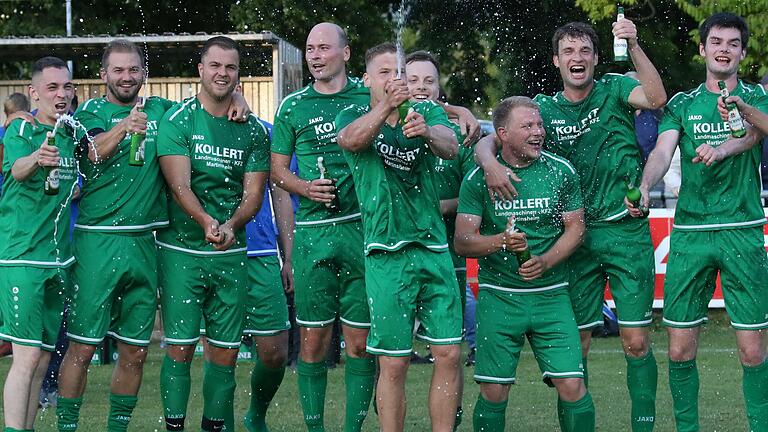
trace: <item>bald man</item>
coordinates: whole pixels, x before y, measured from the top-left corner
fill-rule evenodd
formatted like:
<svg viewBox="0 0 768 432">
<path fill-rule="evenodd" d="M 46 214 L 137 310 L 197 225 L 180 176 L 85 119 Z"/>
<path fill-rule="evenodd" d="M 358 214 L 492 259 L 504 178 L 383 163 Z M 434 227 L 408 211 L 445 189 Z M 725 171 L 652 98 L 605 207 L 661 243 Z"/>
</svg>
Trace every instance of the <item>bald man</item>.
<svg viewBox="0 0 768 432">
<path fill-rule="evenodd" d="M 300 399 L 306 425 L 310 432 L 324 431 L 323 421 L 327 374 L 325 359 L 330 342 L 333 322 L 339 317 L 346 344 L 345 381 L 347 399 L 346 404 L 345 432 L 360 431 L 368 410 L 373 389 L 375 366 L 373 358 L 366 352 L 366 339 L 370 326 L 370 321 L 364 282 L 363 239 L 360 213 L 350 169 L 336 141 L 335 118 L 342 109 L 352 104 L 367 105 L 369 100 L 369 93 L 360 80 L 347 76 L 346 63 L 350 57 L 347 35 L 339 26 L 331 23 L 321 23 L 312 28 L 306 42 L 305 59 L 315 82 L 285 97 L 278 109 L 274 123 L 271 161 L 272 179 L 280 187 L 300 197 L 300 204 L 296 217 L 293 258 L 297 323 L 300 327 L 301 343 L 298 365 Z M 299 176 L 292 173 L 289 167 L 293 153 L 298 158 Z"/>
</svg>

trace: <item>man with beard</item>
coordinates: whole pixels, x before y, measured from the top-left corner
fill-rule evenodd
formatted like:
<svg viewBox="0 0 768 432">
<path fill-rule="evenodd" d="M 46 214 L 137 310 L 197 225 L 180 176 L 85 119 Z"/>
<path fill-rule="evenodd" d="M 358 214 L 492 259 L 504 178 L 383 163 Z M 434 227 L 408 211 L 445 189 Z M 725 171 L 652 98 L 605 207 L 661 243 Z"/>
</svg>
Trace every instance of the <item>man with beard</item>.
<svg viewBox="0 0 768 432">
<path fill-rule="evenodd" d="M 669 384 L 673 399 L 677 431 L 699 431 L 698 407 L 699 379 L 696 358 L 701 325 L 707 321 L 708 306 L 719 272 L 727 310 L 734 328 L 743 372 L 743 392 L 750 431 L 768 431 L 768 368 L 765 331 L 768 326 L 768 261 L 764 246 L 763 226 L 766 222 L 761 203 L 759 173 L 761 150 L 758 137 L 750 131 L 745 139 L 729 140 L 732 131 L 716 108 L 724 108 L 718 82 L 723 81 L 732 96 L 731 100 L 739 104 L 745 120 L 760 126 L 766 132 L 765 114 L 768 110 L 768 97 L 763 87 L 738 80 L 739 64 L 745 57 L 750 33 L 743 18 L 729 13 L 715 13 L 701 24 L 699 51 L 706 64 L 706 81 L 693 90 L 679 93 L 670 99 L 659 127 L 659 137 L 655 150 L 650 154 L 640 186 L 643 204 L 648 205 L 649 189 L 657 183 L 668 169 L 676 147 L 680 148 L 682 170 L 680 196 L 676 209 L 664 287 L 664 322 L 669 334 Z M 628 205 L 633 216 L 641 216 L 640 210 Z"/>
<path fill-rule="evenodd" d="M 632 405 L 631 426 L 634 432 L 652 430 L 655 419 L 655 404 L 658 370 L 650 345 L 649 328 L 651 324 L 655 272 L 652 246 L 648 220 L 631 218 L 623 203 L 627 188 L 624 183 L 639 185 L 642 162 L 634 127 L 634 110 L 639 109 L 659 109 L 667 100 L 659 74 L 638 43 L 636 26 L 629 20 L 624 18 L 613 24 L 613 36 L 627 40 L 631 59 L 637 72 L 639 81 L 617 74 L 606 74 L 598 80 L 594 80 L 594 70 L 598 60 L 598 38 L 593 28 L 583 23 L 569 23 L 556 30 L 552 39 L 553 61 L 563 79 L 563 90 L 552 96 L 536 95 L 546 130 L 546 149 L 566 159 L 575 167 L 580 177 L 585 209 L 587 232 L 583 245 L 574 252 L 569 261 L 570 273 L 569 288 L 574 311 L 581 336 L 585 383 L 588 383 L 587 360 L 593 328 L 603 324 L 602 308 L 605 283 L 609 282 L 616 305 L 623 348 L 627 365 L 627 384 Z M 485 171 L 487 183 L 492 192 L 510 199 L 513 191 L 509 178 L 514 171 L 497 163 L 494 138 L 490 137 L 477 148 L 478 163 Z"/>
<path fill-rule="evenodd" d="M 269 134 L 256 116 L 250 116 L 246 123 L 235 124 L 227 121 L 227 113 L 239 78 L 240 46 L 230 38 L 219 36 L 208 40 L 202 49 L 199 67 L 201 89 L 197 95 L 171 108 L 161 120 L 157 142 L 157 155 L 172 198 L 168 200 L 169 226 L 157 233 L 160 292 L 165 338 L 168 347 L 161 374 L 161 394 L 167 430 L 183 431 L 190 388 L 190 368 L 196 344 L 199 340 L 201 318 L 205 325 L 208 350 L 204 367 L 202 431 L 234 430 L 233 402 L 236 384 L 234 370 L 243 331 L 248 275 L 246 264 L 246 244 L 245 225 L 260 208 L 269 171 Z"/>
<path fill-rule="evenodd" d="M 110 387 L 108 427 L 110 431 L 126 430 L 136 403 L 157 307 L 157 262 L 153 230 L 168 224 L 163 178 L 156 157 L 157 123 L 174 103 L 154 96 L 141 101 L 138 95 L 145 76 L 143 53 L 134 43 L 118 39 L 105 46 L 100 74 L 107 86 L 107 96 L 89 100 L 81 104 L 75 116 L 89 133 L 80 142 L 84 149 L 79 165 L 85 177 L 74 238 L 76 263 L 73 267 L 74 290 L 71 296 L 67 336 L 70 340 L 70 345 L 61 365 L 57 411 L 60 431 L 76 430 L 86 381 L 87 368 L 96 349 L 107 334 L 116 340 L 119 357 Z M 131 165 L 131 138 L 135 133 L 143 136 L 144 164 Z M 241 104 L 236 110 L 243 112 Z"/>
<path fill-rule="evenodd" d="M 33 430 L 37 412 L 40 387 L 56 342 L 63 311 L 64 296 L 69 284 L 69 267 L 74 262 L 69 239 L 70 201 L 77 177 L 74 160 L 75 142 L 64 125 L 53 132 L 58 115 L 67 114 L 75 92 L 66 63 L 57 57 L 45 57 L 34 63 L 29 94 L 38 107 L 33 123 L 18 118 L 12 122 L 4 139 L 5 151 L 3 163 L 4 195 L 0 203 L 0 219 L 4 228 L 0 233 L 0 311 L 4 318 L 0 331 L 0 339 L 12 342 L 13 352 L 12 363 L 5 381 L 3 401 L 5 431 L 20 431 Z M 58 191 L 51 196 L 44 188 L 52 183 L 47 170 L 56 175 Z M 49 145 L 49 139 L 54 139 L 53 145 Z"/>
</svg>

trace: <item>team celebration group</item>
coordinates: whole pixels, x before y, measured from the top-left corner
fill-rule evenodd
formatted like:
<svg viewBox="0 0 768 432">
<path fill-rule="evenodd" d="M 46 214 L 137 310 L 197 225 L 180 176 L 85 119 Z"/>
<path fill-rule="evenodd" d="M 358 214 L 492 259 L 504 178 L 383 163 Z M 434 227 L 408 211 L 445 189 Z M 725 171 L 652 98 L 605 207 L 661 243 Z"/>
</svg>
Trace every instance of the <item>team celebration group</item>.
<svg viewBox="0 0 768 432">
<path fill-rule="evenodd" d="M 651 431 L 655 424 L 658 371 L 650 340 L 655 269 L 647 212 L 650 190 L 664 175 L 677 148 L 681 155 L 682 177 L 665 282 L 663 322 L 669 333 L 669 380 L 677 431 L 699 431 L 697 346 L 718 272 L 743 368 L 743 392 L 750 431 L 768 431 L 768 370 L 764 329 L 768 327 L 768 260 L 763 244 L 764 215 L 760 195 L 760 140 L 768 131 L 768 97 L 763 87 L 740 81 L 737 74 L 750 34 L 742 17 L 717 12 L 701 24 L 699 50 L 707 69 L 702 85 L 668 98 L 660 75 L 639 44 L 634 22 L 620 18 L 613 26 L 613 36 L 624 43 L 638 79 L 612 74 L 593 76 L 599 56 L 597 34 L 587 23 L 561 25 L 552 36 L 553 61 L 564 87 L 554 95 L 510 96 L 493 108 L 494 133 L 477 142 L 478 123 L 467 109 L 441 102 L 438 63 L 428 52 L 416 51 L 401 61 L 396 45 L 387 42 L 366 50 L 363 79 L 350 77 L 345 66 L 352 53 L 344 30 L 332 23 L 318 23 L 308 34 L 304 54 L 313 82 L 281 100 L 271 130 L 252 113 L 238 91 L 240 50 L 236 42 L 222 35 L 209 39 L 201 49 L 199 94 L 181 102 L 141 96 L 145 73 L 142 49 L 121 38 L 105 46 L 100 71 L 107 95 L 85 101 L 68 117 L 75 90 L 66 62 L 47 56 L 34 63 L 29 92 L 39 111 L 12 121 L 5 136 L 2 169 L 5 180 L 0 204 L 0 337 L 14 344 L 12 364 L 4 384 L 5 431 L 33 431 L 40 388 L 67 304 L 68 348 L 59 373 L 58 431 L 77 431 L 89 363 L 106 336 L 116 339 L 119 355 L 110 386 L 107 431 L 126 431 L 134 410 L 159 302 L 166 348 L 159 385 L 166 430 L 184 431 L 191 388 L 190 369 L 196 344 L 204 342 L 202 431 L 267 431 L 266 412 L 284 377 L 290 323 L 284 289 L 294 290 L 301 346 L 297 365 L 299 397 L 307 431 L 323 431 L 327 376 L 326 357 L 335 320 L 339 318 L 346 346 L 344 431 L 360 431 L 373 398 L 381 431 L 403 431 L 406 408 L 405 383 L 415 337 L 428 343 L 435 363 L 427 401 L 433 431 L 451 432 L 462 422 L 462 372 L 459 363 L 466 281 L 465 257 L 478 257 L 477 356 L 474 378 L 481 388 L 471 416 L 474 431 L 505 431 L 505 414 L 522 347 L 528 339 L 545 383 L 557 390 L 557 417 L 563 431 L 594 431 L 595 409 L 588 385 L 588 356 L 592 329 L 602 324 L 603 289 L 608 280 L 615 301 L 626 365 L 632 431 Z M 248 413 L 234 413 L 235 363 L 243 334 L 252 335 L 257 345 Z M 271 205 L 280 231 L 281 258 L 252 246 L 245 227 L 263 205 Z M 644 164 L 635 137 L 634 110 L 664 108 L 657 145 Z M 81 199 L 72 238 L 68 226 L 72 196 Z M 639 185 L 640 198 L 627 199 L 628 185 Z M 300 197 L 295 220 L 290 194 Z M 276 427 L 284 411 L 269 417 Z"/>
</svg>

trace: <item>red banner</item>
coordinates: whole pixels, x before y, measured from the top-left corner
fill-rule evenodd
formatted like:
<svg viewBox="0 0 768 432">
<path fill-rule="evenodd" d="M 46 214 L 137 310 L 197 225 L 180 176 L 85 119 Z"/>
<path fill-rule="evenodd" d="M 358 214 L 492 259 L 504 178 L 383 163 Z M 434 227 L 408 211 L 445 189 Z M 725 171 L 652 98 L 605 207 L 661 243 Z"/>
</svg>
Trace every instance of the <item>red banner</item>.
<svg viewBox="0 0 768 432">
<path fill-rule="evenodd" d="M 674 209 L 652 209 L 649 218 L 652 241 L 654 246 L 655 266 L 654 308 L 663 308 L 663 288 L 670 243 L 670 234 L 672 229 L 674 214 Z M 473 291 L 477 294 L 478 287 L 477 276 L 478 267 L 476 259 L 467 259 L 467 279 Z M 724 303 L 721 288 L 720 278 L 718 275 L 714 295 L 709 305 L 710 308 L 724 308 Z M 606 299 L 610 307 L 614 307 L 609 288 L 606 284 Z M 768 225 L 763 226 L 766 249 L 768 250 Z M 765 213 L 768 217 L 768 208 Z"/>
</svg>

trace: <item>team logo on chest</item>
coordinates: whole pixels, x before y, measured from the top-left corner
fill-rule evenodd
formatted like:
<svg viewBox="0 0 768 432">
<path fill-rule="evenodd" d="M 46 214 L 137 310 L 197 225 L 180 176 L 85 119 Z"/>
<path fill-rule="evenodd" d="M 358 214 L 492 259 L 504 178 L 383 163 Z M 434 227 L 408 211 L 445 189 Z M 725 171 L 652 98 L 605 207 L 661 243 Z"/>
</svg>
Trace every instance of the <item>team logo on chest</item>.
<svg viewBox="0 0 768 432">
<path fill-rule="evenodd" d="M 420 147 L 408 150 L 404 150 L 384 142 L 383 143 L 384 135 L 380 134 L 375 143 L 376 150 L 381 157 L 385 165 L 387 166 L 401 171 L 410 172 L 415 164 L 421 150 Z"/>
<path fill-rule="evenodd" d="M 205 135 L 199 134 L 192 134 L 194 156 L 194 160 L 199 161 L 204 161 L 208 167 L 227 169 L 231 169 L 234 167 L 241 167 L 244 163 L 244 150 L 240 149 L 226 147 L 209 144 L 204 142 L 206 139 Z"/>
<path fill-rule="evenodd" d="M 587 116 L 575 124 L 567 125 L 564 119 L 553 119 L 550 124 L 555 125 L 554 131 L 558 140 L 574 140 L 582 135 L 591 131 L 591 126 L 599 122 L 600 120 L 598 107 L 588 112 Z"/>
<path fill-rule="evenodd" d="M 542 197 L 540 198 L 531 198 L 508 200 L 493 200 L 493 207 L 494 215 L 498 217 L 503 217 L 507 218 L 511 216 L 515 216 L 517 221 L 536 221 L 542 216 L 552 212 L 551 201 L 551 197 Z"/>
</svg>

